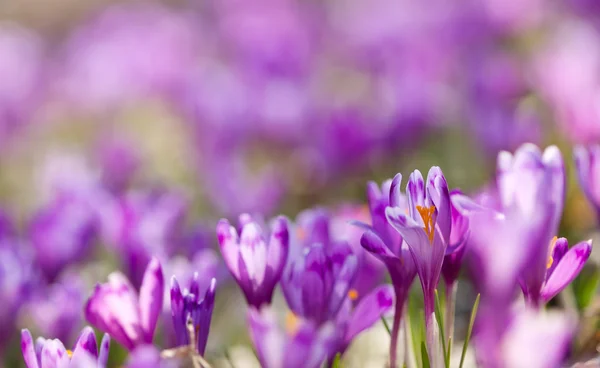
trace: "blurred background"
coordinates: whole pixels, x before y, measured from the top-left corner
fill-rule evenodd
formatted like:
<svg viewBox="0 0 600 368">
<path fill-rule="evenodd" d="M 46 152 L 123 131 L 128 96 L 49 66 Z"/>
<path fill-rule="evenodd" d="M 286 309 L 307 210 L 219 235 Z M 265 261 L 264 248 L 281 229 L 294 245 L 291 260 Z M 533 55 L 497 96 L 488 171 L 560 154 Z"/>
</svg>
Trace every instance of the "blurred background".
<svg viewBox="0 0 600 368">
<path fill-rule="evenodd" d="M 120 268 L 137 284 L 149 256 L 159 255 L 169 271 L 198 268 L 227 279 L 215 247 L 214 225 L 220 216 L 234 220 L 242 212 L 259 213 L 268 218 L 281 212 L 293 219 L 301 210 L 322 204 L 343 218 L 364 218 L 365 181 L 382 179 L 439 164 L 452 186 L 474 194 L 492 179 L 498 150 L 512 150 L 524 142 L 559 145 L 569 166 L 573 144 L 600 142 L 600 2 L 593 0 L 210 0 L 133 1 L 82 0 L 21 0 L 0 2 L 0 203 L 3 213 L 0 223 L 0 297 L 7 309 L 0 311 L 0 347 L 8 367 L 21 365 L 17 331 L 26 326 L 47 337 L 60 337 L 68 347 L 84 324 L 81 308 L 94 283 L 105 279 L 108 272 Z M 587 238 L 597 222 L 571 175 L 561 235 L 578 241 Z M 233 289 L 221 294 L 209 343 L 209 352 L 219 356 L 224 346 L 248 340 L 235 332 L 244 326 L 244 312 L 238 312 L 239 322 L 222 321 L 240 295 Z M 582 287 L 598 285 L 594 272 Z M 113 344 L 114 363 L 122 358 Z"/>
</svg>

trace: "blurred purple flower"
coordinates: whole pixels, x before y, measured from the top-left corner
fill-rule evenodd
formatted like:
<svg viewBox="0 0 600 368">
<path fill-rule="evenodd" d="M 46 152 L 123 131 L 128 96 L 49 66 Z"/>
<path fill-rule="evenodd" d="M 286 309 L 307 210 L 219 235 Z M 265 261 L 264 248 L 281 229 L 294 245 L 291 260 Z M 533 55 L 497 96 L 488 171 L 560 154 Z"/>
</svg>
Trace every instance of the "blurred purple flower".
<svg viewBox="0 0 600 368">
<path fill-rule="evenodd" d="M 242 290 L 249 305 L 259 309 L 262 305 L 271 303 L 273 292 L 280 279 L 288 257 L 289 241 L 288 221 L 283 217 L 278 217 L 272 222 L 270 239 L 261 227 L 248 214 L 240 215 L 241 232 L 240 233 L 224 219 L 220 220 L 217 226 L 217 235 L 223 257 L 228 268 Z"/>
<path fill-rule="evenodd" d="M 369 222 L 369 214 L 368 210 L 365 206 L 351 205 L 344 205 L 333 211 L 330 223 L 330 230 L 332 241 L 337 242 L 343 241 L 348 243 L 351 247 L 358 260 L 358 268 L 357 275 L 352 284 L 352 289 L 356 291 L 357 295 L 356 303 L 373 290 L 384 281 L 385 265 L 373 255 L 365 250 L 361 245 L 360 240 L 363 233 L 363 229 L 352 225 L 352 221 L 358 221 Z"/>
<path fill-rule="evenodd" d="M 581 187 L 588 200 L 593 206 L 598 216 L 598 221 L 600 221 L 600 145 L 592 145 L 588 147 L 582 146 L 575 147 L 574 152 L 575 166 L 578 180 Z"/>
<path fill-rule="evenodd" d="M 204 355 L 209 333 L 214 303 L 216 283 L 216 279 L 212 278 L 203 298 L 201 300 L 201 291 L 198 274 L 196 273 L 188 289 L 181 290 L 175 276 L 171 280 L 170 298 L 171 302 L 171 313 L 178 346 L 188 346 L 190 343 L 190 338 L 187 326 L 188 318 L 191 318 L 194 327 L 196 346 L 196 350 L 200 355 Z"/>
<path fill-rule="evenodd" d="M 90 254 L 98 228 L 97 217 L 89 204 L 74 196 L 62 195 L 36 213 L 32 219 L 29 229 L 29 237 L 36 254 L 36 263 L 48 280 L 53 281 L 65 267 L 75 262 L 80 262 L 86 255 Z"/>
<path fill-rule="evenodd" d="M 81 312 L 84 304 L 83 285 L 74 278 L 78 275 L 67 275 L 62 282 L 51 285 L 45 288 L 40 287 L 36 289 L 36 293 L 28 303 L 23 308 L 27 316 L 33 320 L 34 324 L 41 334 L 47 336 L 52 336 L 63 342 L 67 343 L 71 342 L 77 329 L 80 327 L 83 320 Z"/>
<path fill-rule="evenodd" d="M 45 80 L 44 75 L 45 64 L 42 40 L 35 34 L 26 29 L 20 28 L 16 23 L 6 22 L 0 25 L 0 77 L 3 82 L 0 88 L 0 136 L 3 146 L 7 143 L 8 136 L 16 130 L 21 128 L 33 118 L 40 105 L 43 96 Z"/>
<path fill-rule="evenodd" d="M 86 327 L 82 331 L 75 346 L 72 351 L 66 350 L 62 342 L 58 339 L 51 340 L 39 337 L 34 344 L 32 337 L 28 329 L 21 330 L 21 347 L 26 366 L 28 368 L 53 368 L 57 367 L 66 368 L 105 368 L 107 364 L 110 344 L 110 336 L 105 334 L 100 344 L 100 349 L 98 350 L 95 333 L 92 328 Z"/>
<path fill-rule="evenodd" d="M 102 214 L 105 240 L 123 255 L 124 269 L 135 287 L 139 287 L 146 266 L 153 255 L 164 261 L 175 251 L 174 246 L 180 243 L 181 227 L 187 208 L 187 203 L 178 193 L 159 190 L 136 192 L 131 192 L 113 202 L 111 207 Z"/>
<path fill-rule="evenodd" d="M 179 366 L 176 362 L 161 359 L 161 355 L 159 350 L 155 346 L 151 345 L 141 345 L 131 352 L 129 356 L 125 365 L 126 368 L 175 368 Z"/>
<path fill-rule="evenodd" d="M 134 145 L 134 141 L 116 137 L 108 136 L 99 141 L 96 153 L 96 159 L 102 171 L 102 182 L 107 189 L 114 193 L 121 193 L 125 191 L 129 185 L 133 177 L 141 164 L 141 160 L 138 151 Z"/>
<path fill-rule="evenodd" d="M 336 328 L 342 333 L 338 336 L 336 348 L 333 353 L 330 353 L 329 359 L 334 358 L 337 353 L 343 354 L 355 337 L 365 330 L 371 327 L 383 317 L 387 313 L 393 309 L 394 305 L 394 288 L 390 285 L 384 285 L 376 288 L 362 298 L 355 307 L 352 307 L 351 298 L 346 299 L 338 315 L 336 323 Z"/>
<path fill-rule="evenodd" d="M 250 336 L 256 349 L 258 358 L 263 368 L 277 368 L 281 367 L 292 368 L 319 368 L 335 348 L 336 332 L 332 323 L 328 323 L 318 328 L 312 323 L 290 315 L 286 322 L 286 331 L 280 330 L 274 311 L 268 308 L 264 308 L 260 311 L 250 307 L 248 314 Z"/>
<path fill-rule="evenodd" d="M 65 59 L 61 66 L 62 87 L 69 102 L 77 106 L 101 113 L 110 112 L 137 100 L 155 96 L 164 97 L 176 97 L 184 84 L 189 70 L 193 69 L 197 57 L 200 37 L 191 20 L 183 13 L 179 13 L 162 6 L 138 3 L 119 5 L 109 7 L 75 32 L 68 41 L 64 51 Z M 149 42 L 140 43 L 139 39 L 144 39 Z M 147 55 L 155 55 L 151 61 Z"/>
<path fill-rule="evenodd" d="M 442 275 L 446 283 L 447 290 L 450 290 L 450 286 L 454 284 L 458 278 L 462 265 L 465 252 L 465 247 L 470 233 L 469 218 L 467 214 L 460 212 L 464 212 L 460 202 L 466 198 L 460 190 L 452 190 L 450 194 L 451 213 L 452 223 L 450 236 L 450 240 L 442 266 Z"/>
<path fill-rule="evenodd" d="M 502 152 L 498 155 L 497 176 L 499 194 L 503 207 L 503 212 L 506 217 L 514 217 L 523 222 L 520 226 L 526 229 L 526 247 L 531 250 L 523 251 L 532 255 L 529 266 L 525 268 L 519 278 L 519 282 L 528 301 L 534 305 L 538 305 L 542 299 L 540 294 L 547 272 L 548 256 L 552 253 L 549 249 L 550 241 L 557 232 L 563 209 L 565 194 L 565 170 L 561 153 L 557 147 L 551 146 L 546 149 L 543 154 L 536 146 L 529 144 L 524 144 L 513 155 L 507 152 Z"/>
<path fill-rule="evenodd" d="M 224 279 L 226 271 L 223 266 L 217 252 L 212 249 L 201 249 L 192 256 L 191 259 L 184 256 L 176 256 L 171 258 L 164 266 L 165 276 L 169 277 L 174 276 L 180 284 L 186 287 L 194 281 L 196 272 L 199 276 L 194 282 L 198 283 L 199 290 L 203 293 L 210 286 L 212 278 L 216 278 L 218 282 Z"/>
<path fill-rule="evenodd" d="M 445 253 L 450 241 L 452 221 L 450 195 L 445 177 L 439 167 L 432 167 L 428 174 L 426 184 L 420 172 L 416 169 L 410 176 L 406 189 L 406 196 L 408 200 L 408 215 L 403 207 L 398 207 L 390 194 L 390 205 L 386 209 L 386 217 L 389 223 L 401 234 L 408 246 L 423 288 L 428 351 L 433 362 L 440 358 L 434 350 L 437 343 L 435 335 L 436 325 L 434 315 L 435 293 L 438 284 Z M 401 178 L 397 175 L 392 185 L 391 193 L 399 190 Z"/>
<path fill-rule="evenodd" d="M 563 313 L 555 311 L 547 312 L 528 309 L 522 309 L 514 316 L 501 344 L 503 364 L 497 366 L 516 367 L 521 366 L 535 368 L 553 367 L 564 366 L 566 356 L 567 356 L 576 327 L 576 321 Z"/>
<path fill-rule="evenodd" d="M 281 286 L 288 305 L 295 314 L 314 323 L 318 326 L 324 323 L 335 319 L 348 295 L 353 281 L 357 274 L 357 258 L 347 244 L 343 243 L 326 249 L 325 244 L 316 242 L 305 249 L 302 256 L 290 260 L 290 266 L 286 268 L 281 280 Z"/>
<path fill-rule="evenodd" d="M 2 237 L 0 240 L 0 300 L 2 300 L 3 306 L 0 310 L 0 355 L 14 334 L 15 330 L 16 317 L 22 305 L 28 301 L 31 295 L 33 288 L 37 284 L 31 255 L 23 251 L 24 246 L 15 239 Z"/>
<path fill-rule="evenodd" d="M 156 323 L 163 305 L 164 289 L 164 280 L 161 265 L 157 259 L 153 258 L 147 266 L 140 289 L 139 295 L 123 274 L 116 272 L 109 275 L 108 283 L 97 285 L 92 295 L 88 300 L 85 307 L 85 317 L 91 324 L 108 333 L 118 342 L 131 352 L 137 346 L 152 343 Z"/>
</svg>

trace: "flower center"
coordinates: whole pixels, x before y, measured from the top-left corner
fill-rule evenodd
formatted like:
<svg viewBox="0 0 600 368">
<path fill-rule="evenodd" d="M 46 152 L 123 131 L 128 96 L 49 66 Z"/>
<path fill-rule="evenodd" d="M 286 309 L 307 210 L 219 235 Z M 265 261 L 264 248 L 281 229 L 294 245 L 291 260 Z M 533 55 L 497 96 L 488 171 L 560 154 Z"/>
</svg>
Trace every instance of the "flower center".
<svg viewBox="0 0 600 368">
<path fill-rule="evenodd" d="M 435 206 L 426 207 L 420 206 L 415 206 L 420 215 L 424 223 L 424 229 L 428 237 L 430 242 L 433 243 L 434 237 L 435 227 L 434 220 L 433 216 L 435 212 Z"/>
<path fill-rule="evenodd" d="M 355 289 L 350 289 L 348 292 L 348 296 L 350 299 L 350 300 L 354 301 L 358 299 L 359 295 L 358 291 Z"/>
<path fill-rule="evenodd" d="M 547 269 L 549 269 L 552 265 L 554 260 L 553 259 L 553 255 L 554 249 L 556 245 L 558 239 L 557 236 L 554 236 L 550 244 L 548 257 L 547 264 Z"/>
<path fill-rule="evenodd" d="M 70 350 L 66 350 L 66 352 L 69 358 L 72 358 L 73 352 Z"/>
</svg>

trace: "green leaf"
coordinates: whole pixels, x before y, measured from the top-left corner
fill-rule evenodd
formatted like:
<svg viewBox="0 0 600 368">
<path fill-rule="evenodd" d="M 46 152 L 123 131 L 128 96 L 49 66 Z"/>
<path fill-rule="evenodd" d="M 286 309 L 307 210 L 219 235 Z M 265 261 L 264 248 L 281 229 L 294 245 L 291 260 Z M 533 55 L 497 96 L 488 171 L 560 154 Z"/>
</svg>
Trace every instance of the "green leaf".
<svg viewBox="0 0 600 368">
<path fill-rule="evenodd" d="M 446 346 L 445 331 L 442 310 L 438 291 L 436 288 L 435 293 L 435 315 L 438 325 L 439 328 L 442 345 L 443 352 L 446 352 Z M 445 368 L 449 368 L 448 362 L 444 362 L 446 363 Z"/>
<path fill-rule="evenodd" d="M 426 346 L 424 341 L 422 341 L 421 344 L 421 349 L 422 367 L 425 368 L 430 368 L 430 363 L 428 355 Z"/>
<path fill-rule="evenodd" d="M 332 363 L 331 368 L 340 368 L 342 367 L 341 362 L 341 354 L 339 353 L 337 353 Z"/>
<path fill-rule="evenodd" d="M 459 367 L 460 368 L 464 367 L 463 366 L 465 357 L 472 331 L 479 304 L 480 298 L 480 294 L 478 294 L 475 300 L 472 310 L 470 318 L 469 324 L 462 351 L 461 356 Z"/>
<path fill-rule="evenodd" d="M 381 316 L 381 319 L 389 335 L 391 336 L 391 332 L 392 333 L 389 325 L 387 321 L 384 317 L 385 316 Z"/>
<path fill-rule="evenodd" d="M 573 281 L 572 286 L 575 297 L 579 310 L 583 310 L 589 306 L 595 295 L 600 283 L 600 271 L 597 266 L 589 264 L 591 265 L 586 265 L 577 278 Z"/>
</svg>

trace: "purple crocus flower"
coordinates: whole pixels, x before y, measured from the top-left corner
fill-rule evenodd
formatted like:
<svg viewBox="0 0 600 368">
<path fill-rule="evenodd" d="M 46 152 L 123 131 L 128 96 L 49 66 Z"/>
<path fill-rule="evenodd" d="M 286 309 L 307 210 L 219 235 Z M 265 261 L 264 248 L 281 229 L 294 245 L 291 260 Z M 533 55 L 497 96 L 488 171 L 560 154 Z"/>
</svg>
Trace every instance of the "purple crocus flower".
<svg viewBox="0 0 600 368">
<path fill-rule="evenodd" d="M 286 269 L 281 279 L 281 286 L 288 305 L 295 314 L 320 325 L 328 321 L 335 319 L 350 290 L 351 285 L 357 273 L 357 259 L 348 244 L 342 243 L 330 249 L 326 249 L 322 243 L 314 243 L 310 248 L 305 248 L 305 254 L 291 261 L 290 267 Z"/>
<path fill-rule="evenodd" d="M 539 292 L 539 296 L 542 302 L 547 302 L 559 293 L 574 280 L 583 268 L 591 253 L 592 247 L 592 240 L 581 242 L 569 249 L 568 241 L 564 238 L 555 238 L 552 241 L 550 247 L 550 253 L 547 258 L 546 273 L 543 284 Z"/>
<path fill-rule="evenodd" d="M 454 190 L 450 193 L 452 224 L 450 236 L 450 242 L 448 246 L 442 267 L 442 275 L 446 283 L 447 289 L 457 281 L 465 251 L 465 245 L 469 236 L 469 220 L 467 215 L 463 214 L 455 202 L 459 202 L 465 197 L 460 190 Z"/>
<path fill-rule="evenodd" d="M 577 146 L 574 150 L 574 156 L 577 175 L 579 183 L 588 200 L 593 206 L 598 216 L 598 221 L 600 221 L 600 145 L 590 145 L 589 147 L 581 146 Z"/>
<path fill-rule="evenodd" d="M 541 292 L 546 278 L 549 265 L 548 257 L 552 255 L 552 251 L 549 247 L 552 239 L 557 233 L 560 220 L 562 213 L 565 194 L 565 169 L 561 154 L 556 146 L 550 146 L 543 153 L 533 144 L 524 144 L 513 155 L 507 152 L 501 152 L 498 156 L 498 189 L 505 216 L 521 219 L 522 225 L 526 230 L 527 247 L 531 249 L 532 260 L 529 267 L 524 268 L 519 278 L 519 282 L 527 301 L 533 305 L 538 305 L 542 301 Z M 580 267 L 572 263 L 571 267 Z"/>
<path fill-rule="evenodd" d="M 29 230 L 31 243 L 36 251 L 36 262 L 48 280 L 53 281 L 64 268 L 73 262 L 80 261 L 91 249 L 93 241 L 97 232 L 97 218 L 91 206 L 76 196 L 61 195 L 48 205 L 40 210 L 33 218 Z"/>
<path fill-rule="evenodd" d="M 131 351 L 137 346 L 145 344 L 151 344 L 158 317 L 163 306 L 164 288 L 164 280 L 161 265 L 157 259 L 153 258 L 147 266 L 140 289 L 139 295 L 124 275 L 118 272 L 110 274 L 108 283 L 97 285 L 93 293 L 88 300 L 85 307 L 85 317 L 91 324 L 108 333 L 118 342 Z"/>
<path fill-rule="evenodd" d="M 250 308 L 248 313 L 250 336 L 256 349 L 258 358 L 263 368 L 319 368 L 335 347 L 336 333 L 333 323 L 329 322 L 319 327 L 308 321 L 290 315 L 286 322 L 286 331 L 281 330 L 273 310 L 264 307 L 260 312 L 254 308 Z"/>
<path fill-rule="evenodd" d="M 75 346 L 72 351 L 66 350 L 62 342 L 57 339 L 50 339 L 38 338 L 34 344 L 30 331 L 24 328 L 21 332 L 21 347 L 23 355 L 27 368 L 53 368 L 57 367 L 66 368 L 105 368 L 107 363 L 110 343 L 110 336 L 105 334 L 100 344 L 100 350 L 97 346 L 96 337 L 92 328 L 86 327 L 82 331 Z"/>
<path fill-rule="evenodd" d="M 351 294 L 345 301 L 337 316 L 336 329 L 341 332 L 338 337 L 337 345 L 334 351 L 330 356 L 330 360 L 338 353 L 343 354 L 356 336 L 379 321 L 383 316 L 393 308 L 394 304 L 394 288 L 390 285 L 384 285 L 376 288 L 361 299 L 355 307 L 352 307 Z"/>
<path fill-rule="evenodd" d="M 103 224 L 106 240 L 120 252 L 124 255 L 123 260 L 127 275 L 135 287 L 139 288 L 145 268 L 152 256 L 165 260 L 173 253 L 172 245 L 178 243 L 182 223 L 186 213 L 187 205 L 185 200 L 180 194 L 160 189 L 141 192 L 131 192 L 122 198 L 117 199 L 103 215 Z"/>
<path fill-rule="evenodd" d="M 449 244 L 452 224 L 450 195 L 445 177 L 439 167 L 432 167 L 429 171 L 426 184 L 420 172 L 416 170 L 412 173 L 407 184 L 406 193 L 408 201 L 408 214 L 404 208 L 396 206 L 394 202 L 390 199 L 390 206 L 386 208 L 386 216 L 390 224 L 401 234 L 408 246 L 417 270 L 423 291 L 427 337 L 427 341 L 431 361 L 436 362 L 437 354 L 434 350 L 437 343 L 435 339 L 435 329 L 437 328 L 434 316 L 435 292 L 439 279 L 446 249 Z M 397 175 L 391 186 L 397 188 L 400 184 L 401 177 Z"/>
<path fill-rule="evenodd" d="M 278 217 L 273 221 L 271 234 L 268 242 L 261 226 L 248 215 L 240 215 L 241 232 L 238 236 L 237 230 L 224 219 L 220 220 L 217 226 L 217 235 L 223 257 L 228 268 L 242 290 L 249 305 L 259 308 L 265 304 L 270 304 L 275 287 L 281 277 L 284 268 L 287 261 L 289 242 L 288 221 L 283 217 Z"/>
<path fill-rule="evenodd" d="M 576 328 L 576 321 L 565 314 L 557 311 L 546 312 L 524 308 L 516 313 L 513 317 L 501 343 L 502 361 L 504 367 L 524 367 L 539 368 L 563 366 L 569 348 Z"/>
<path fill-rule="evenodd" d="M 205 291 L 204 298 L 200 298 L 201 292 L 198 274 L 196 273 L 188 289 L 181 290 L 175 276 L 171 280 L 171 314 L 175 331 L 178 346 L 188 346 L 190 343 L 190 338 L 187 326 L 188 318 L 191 318 L 194 328 L 197 353 L 204 355 L 205 350 L 208 337 L 214 304 L 216 283 L 216 279 L 212 278 L 209 288 Z"/>
<path fill-rule="evenodd" d="M 380 188 L 375 182 L 369 182 L 367 188 L 367 196 L 372 226 L 355 222 L 355 224 L 367 230 L 361 238 L 361 244 L 363 248 L 382 261 L 386 266 L 392 280 L 396 301 L 390 348 L 390 356 L 391 366 L 396 366 L 397 345 L 401 319 L 404 311 L 404 306 L 408 297 L 409 290 L 417 272 L 411 255 L 408 246 L 398 232 L 388 223 L 384 210 L 389 206 L 407 209 L 407 202 L 405 197 L 400 191 L 401 175 L 397 174 L 394 179 L 384 181 Z"/>
</svg>

